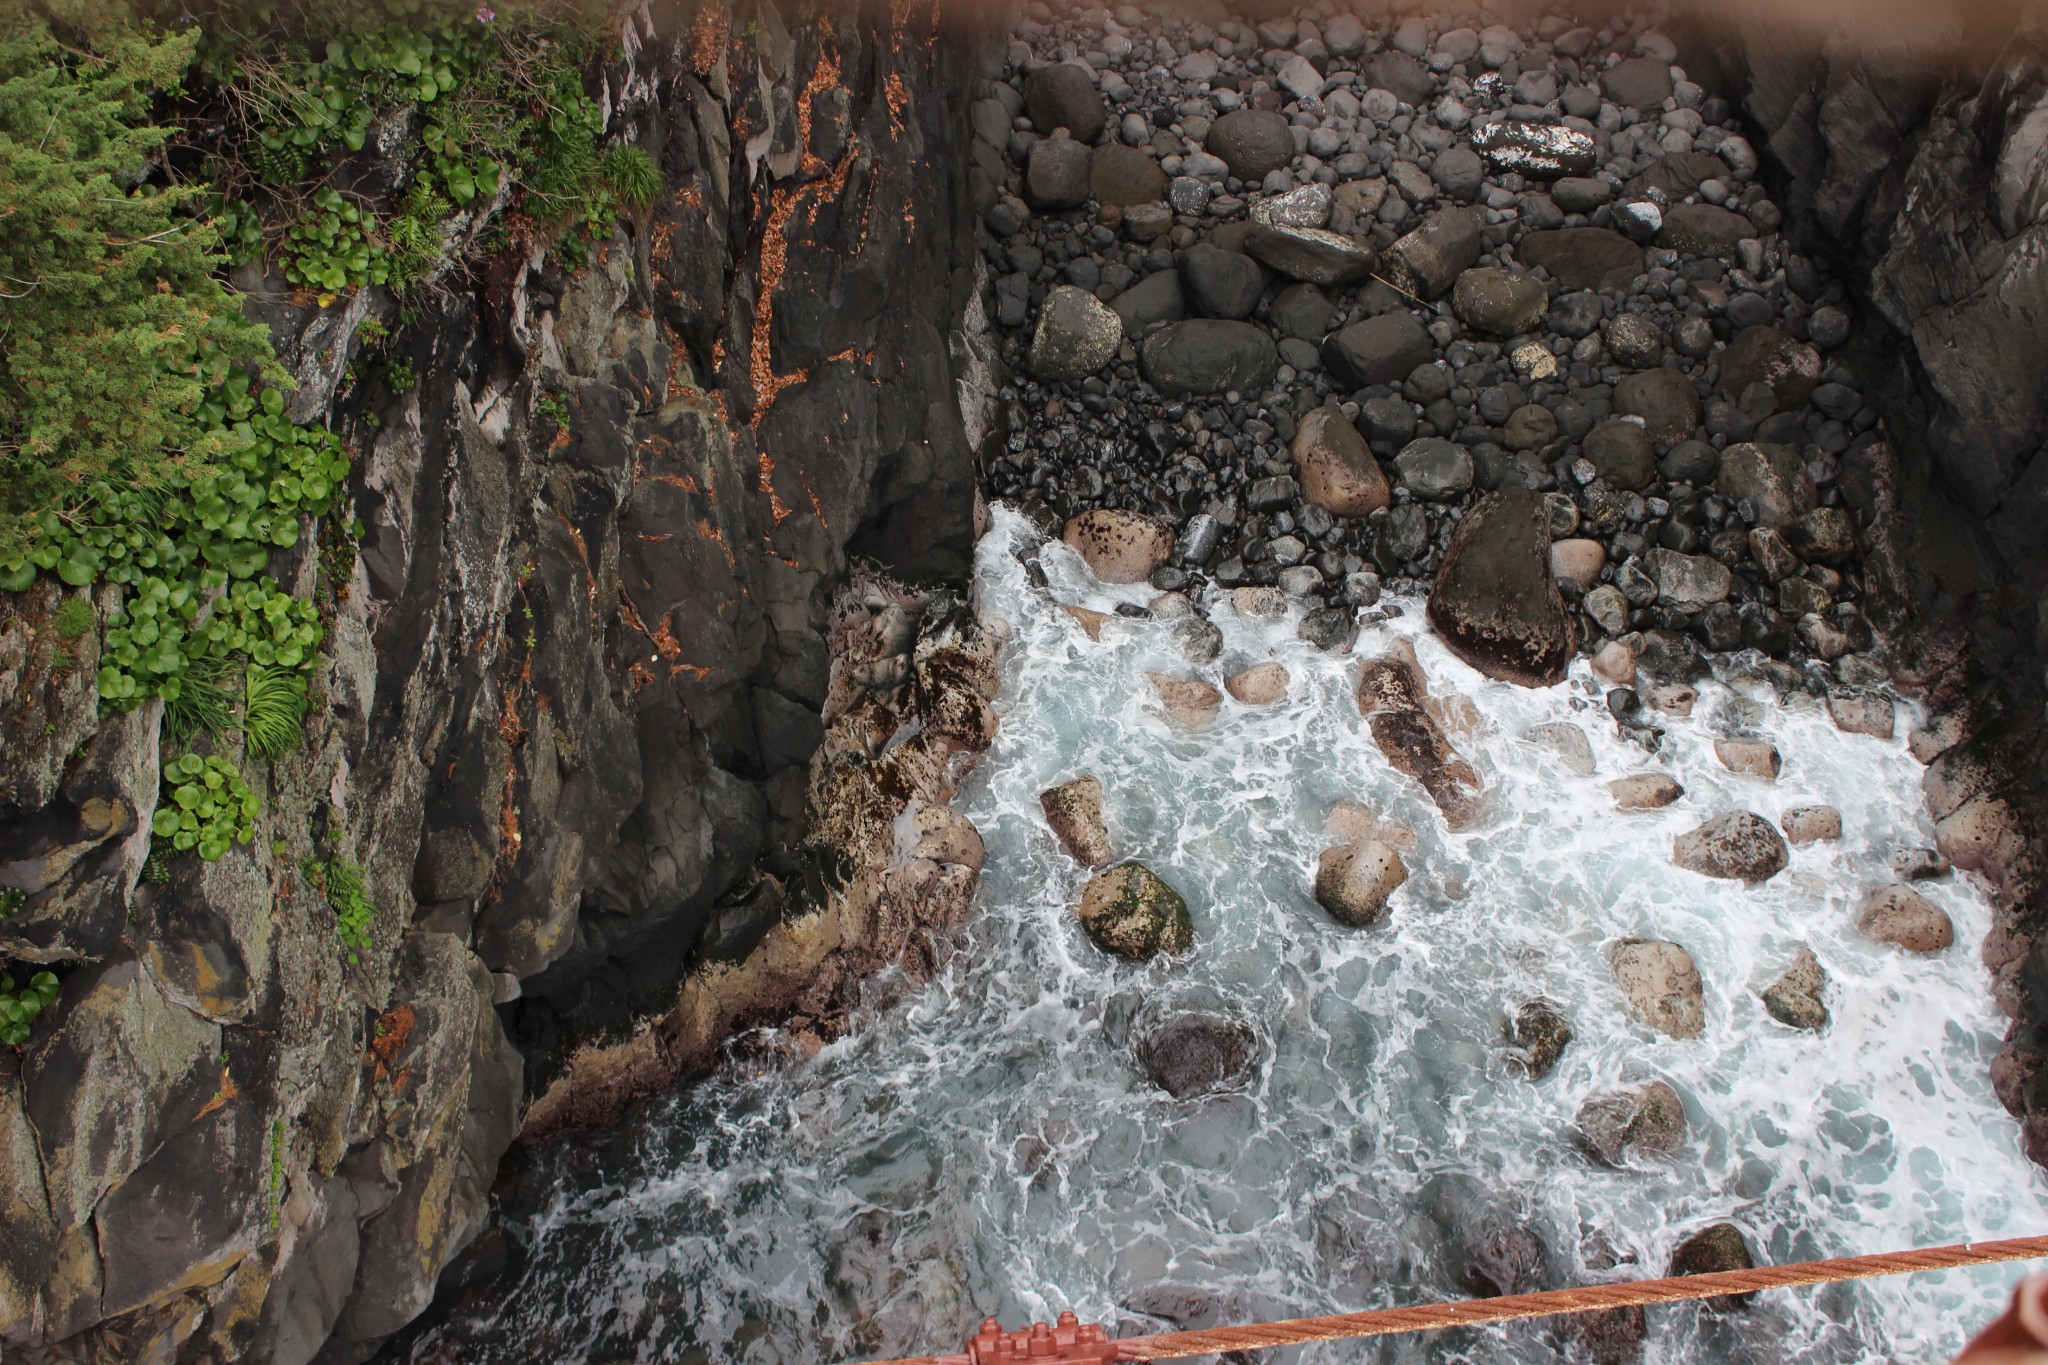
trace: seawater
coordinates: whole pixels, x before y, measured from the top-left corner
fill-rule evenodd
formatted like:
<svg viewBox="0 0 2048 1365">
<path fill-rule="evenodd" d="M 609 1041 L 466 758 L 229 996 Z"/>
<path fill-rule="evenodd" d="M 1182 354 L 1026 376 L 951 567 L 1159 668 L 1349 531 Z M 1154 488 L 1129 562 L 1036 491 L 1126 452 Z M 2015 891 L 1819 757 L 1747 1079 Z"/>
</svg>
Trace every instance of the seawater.
<svg viewBox="0 0 2048 1365">
<path fill-rule="evenodd" d="M 1145 675 L 1188 672 L 1163 621 L 1119 620 L 1093 643 L 1059 607 L 1145 601 L 1150 590 L 1104 588 L 1063 545 L 1039 550 L 1053 592 L 1033 590 L 1017 553 L 1036 541 L 1022 518 L 999 506 L 976 560 L 980 608 L 1009 622 L 1000 738 L 959 800 L 988 842 L 981 906 L 937 980 L 888 992 L 855 1034 L 788 1068 L 734 1071 L 640 1112 L 623 1132 L 563 1144 L 534 1174 L 555 1193 L 508 1229 L 520 1250 L 513 1279 L 414 1343 L 416 1360 L 813 1362 L 955 1349 L 985 1314 L 1013 1324 L 1070 1309 L 1123 1332 L 1355 1309 L 1463 1297 L 1469 1238 L 1480 1226 L 1527 1228 L 1543 1242 L 1547 1285 L 1660 1275 L 1683 1236 L 1731 1220 L 1769 1262 L 2037 1233 L 2048 1227 L 2048 1185 L 2026 1159 L 1986 1074 L 2002 1033 L 1975 950 L 1992 917 L 1982 894 L 1954 876 L 1918 887 L 1956 921 L 1957 945 L 1935 958 L 1911 957 L 1859 937 L 1852 909 L 1893 848 L 1932 842 L 1905 742 L 1838 733 L 1811 697 L 1779 698 L 1760 682 L 1706 681 L 1691 719 L 1670 719 L 1654 756 L 1618 732 L 1582 662 L 1563 685 L 1532 691 L 1490 681 L 1447 654 L 1414 602 L 1362 631 L 1357 657 L 1410 639 L 1435 694 L 1469 698 L 1478 723 L 1454 742 L 1485 774 L 1494 814 L 1460 834 L 1376 750 L 1351 698 L 1356 659 L 1325 657 L 1295 639 L 1297 620 L 1247 621 L 1212 603 L 1226 646 L 1210 677 L 1270 658 L 1293 675 L 1283 704 L 1225 707 L 1214 728 L 1191 734 L 1166 721 Z M 1995 1309 L 2018 1270 L 1997 1268 L 1766 1295 L 1745 1311 L 1651 1310 L 1646 1360 L 1863 1362 L 1943 1360 Z M 1085 876 L 1045 828 L 1038 792 L 1085 772 L 1102 780 L 1118 855 L 1144 859 L 1189 899 L 1198 943 L 1189 958 L 1131 966 L 1095 951 L 1072 914 Z M 1357 799 L 1419 834 L 1388 923 L 1367 932 L 1339 927 L 1308 895 L 1328 807 Z M 1789 869 L 1754 889 L 1677 870 L 1671 839 L 1714 813 L 1815 803 L 1841 810 L 1844 839 L 1793 850 Z M 1265 1052 L 1244 1092 L 1176 1102 L 1145 1079 L 1132 1050 L 1148 1019 L 1183 1007 L 1225 1011 L 1252 1025 Z M 1655 1076 L 1683 1094 L 1690 1130 L 1678 1155 L 1600 1169 L 1572 1143 L 1573 1114 L 1589 1094 Z M 1625 936 L 1671 938 L 1690 950 L 1708 986 L 1705 1036 L 1672 1041 L 1633 1021 L 1605 963 L 1611 945 Z M 1292 1351 L 1294 1360 L 1533 1362 L 1575 1359 L 1557 1327 L 1539 1324 Z M 1832 1023 L 1820 1036 L 1777 1025 L 1756 996 L 1804 943 L 1827 969 Z M 1503 1048 L 1503 1019 L 1536 995 L 1562 1004 L 1577 1034 L 1554 1073 L 1532 1084 Z M 1721 769 L 1711 741 L 1734 727 L 1774 740 L 1785 760 L 1775 783 Z M 1604 783 L 1656 767 L 1675 775 L 1687 796 L 1662 812 L 1616 813 Z M 1597 757 L 1595 776 L 1574 776 L 1526 733 L 1553 720 L 1579 724 Z"/>
</svg>

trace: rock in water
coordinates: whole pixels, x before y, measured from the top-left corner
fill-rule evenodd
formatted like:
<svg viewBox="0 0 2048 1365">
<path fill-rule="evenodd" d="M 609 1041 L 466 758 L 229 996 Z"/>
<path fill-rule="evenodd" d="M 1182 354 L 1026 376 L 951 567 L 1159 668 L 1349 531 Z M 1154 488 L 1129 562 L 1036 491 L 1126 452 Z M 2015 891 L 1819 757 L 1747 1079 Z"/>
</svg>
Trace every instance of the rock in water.
<svg viewBox="0 0 2048 1365">
<path fill-rule="evenodd" d="M 1734 737 L 1722 737 L 1713 742 L 1717 759 L 1731 772 L 1774 780 L 1780 775 L 1783 760 L 1774 744 L 1762 740 Z"/>
<path fill-rule="evenodd" d="M 1268 705 L 1283 699 L 1287 692 L 1290 680 L 1287 669 L 1279 662 L 1267 662 L 1251 666 L 1226 679 L 1225 688 L 1233 698 L 1243 704 L 1258 706 Z"/>
<path fill-rule="evenodd" d="M 1095 943 L 1107 952 L 1132 960 L 1146 960 L 1159 953 L 1180 954 L 1192 949 L 1192 922 L 1184 899 L 1144 864 L 1129 861 L 1088 881 L 1078 911 L 1084 929 Z"/>
<path fill-rule="evenodd" d="M 1027 362 L 1034 377 L 1046 381 L 1072 381 L 1088 377 L 1113 359 L 1124 333 L 1121 316 L 1091 293 L 1069 284 L 1050 290 L 1042 307 Z"/>
<path fill-rule="evenodd" d="M 1360 517 L 1390 505 L 1388 480 L 1354 425 L 1333 405 L 1324 405 L 1301 419 L 1289 449 L 1298 470 L 1302 496 L 1306 501 L 1337 516 Z"/>
<path fill-rule="evenodd" d="M 1107 120 L 1107 105 L 1087 70 L 1073 63 L 1061 62 L 1041 68 L 1030 76 L 1025 85 L 1025 107 L 1038 132 L 1049 136 L 1056 128 L 1066 127 L 1078 143 L 1092 143 L 1101 135 Z"/>
<path fill-rule="evenodd" d="M 1673 1253 L 1668 1273 L 1675 1276 L 1754 1269 L 1755 1261 L 1744 1237 L 1735 1224 L 1723 1222 L 1712 1225 L 1684 1240 Z M 1755 1294 L 1741 1294 L 1705 1302 L 1712 1305 L 1744 1306 L 1755 1298 Z"/>
<path fill-rule="evenodd" d="M 1173 533 L 1164 522 L 1138 513 L 1109 509 L 1091 509 L 1068 520 L 1063 535 L 1064 542 L 1078 551 L 1096 578 L 1104 583 L 1127 584 L 1144 582 L 1172 557 Z"/>
<path fill-rule="evenodd" d="M 1552 685 L 1563 679 L 1576 647 L 1574 626 L 1549 568 L 1548 514 L 1542 496 L 1524 488 L 1504 487 L 1486 495 L 1458 525 L 1428 599 L 1428 620 L 1457 656 L 1489 677 L 1531 687 Z"/>
<path fill-rule="evenodd" d="M 1614 948 L 1610 961 L 1612 972 L 1633 1014 L 1646 1024 L 1676 1039 L 1699 1037 L 1704 1029 L 1703 985 L 1694 961 L 1681 945 L 1663 940 L 1624 939 Z"/>
<path fill-rule="evenodd" d="M 1607 787 L 1614 797 L 1617 809 L 1625 811 L 1658 809 L 1673 803 L 1684 795 L 1684 788 L 1668 775 L 1659 773 L 1646 773 L 1632 775 L 1610 781 Z"/>
<path fill-rule="evenodd" d="M 1437 804 L 1450 829 L 1467 827 L 1478 813 L 1482 785 L 1477 771 L 1454 750 L 1427 708 L 1427 688 L 1411 647 L 1401 640 L 1389 654 L 1368 662 L 1362 667 L 1356 697 L 1377 746 L 1395 769 L 1417 780 Z"/>
<path fill-rule="evenodd" d="M 1277 374 L 1279 359 L 1274 341 L 1263 328 L 1241 321 L 1198 319 L 1168 324 L 1148 336 L 1141 349 L 1141 364 L 1147 379 L 1163 393 L 1171 396 L 1232 391 L 1251 393 L 1262 389 Z"/>
<path fill-rule="evenodd" d="M 1260 1051 L 1258 1034 L 1241 1021 L 1217 1015 L 1189 1012 L 1172 1016 L 1144 1034 L 1136 1046 L 1137 1057 L 1147 1076 L 1176 1099 L 1196 1097 L 1241 1088 L 1256 1072 Z"/>
<path fill-rule="evenodd" d="M 1382 842 L 1366 839 L 1326 849 L 1320 857 L 1314 884 L 1315 899 L 1334 919 L 1352 928 L 1370 928 L 1384 920 L 1389 897 L 1406 879 L 1406 869 L 1397 851 Z"/>
<path fill-rule="evenodd" d="M 1766 880 L 1784 868 L 1790 855 L 1785 842 L 1775 827 L 1758 815 L 1745 811 L 1732 811 L 1709 821 L 1674 840 L 1673 861 L 1679 867 L 1708 876 L 1739 880 L 1753 885 Z"/>
<path fill-rule="evenodd" d="M 1788 809 L 1781 814 L 1779 823 L 1790 843 L 1796 846 L 1822 841 L 1839 840 L 1842 836 L 1842 820 L 1839 811 L 1830 806 L 1816 805 Z"/>
<path fill-rule="evenodd" d="M 1236 178 L 1249 182 L 1259 182 L 1270 172 L 1287 167 L 1295 155 L 1293 137 L 1286 118 L 1266 110 L 1240 109 L 1223 115 L 1211 124 L 1205 140 L 1206 150 L 1223 161 Z"/>
<path fill-rule="evenodd" d="M 1631 1149 L 1663 1153 L 1675 1151 L 1685 1136 L 1686 1122 L 1682 1100 L 1674 1088 L 1662 1081 L 1652 1081 L 1640 1086 L 1595 1096 L 1583 1103 L 1574 1120 L 1580 1145 L 1602 1163 L 1611 1167 L 1622 1168 Z"/>
<path fill-rule="evenodd" d="M 1165 674 L 1149 674 L 1169 718 L 1176 724 L 1193 729 L 1205 728 L 1214 722 L 1221 707 L 1222 695 L 1213 685 L 1199 679 L 1177 680 Z"/>
<path fill-rule="evenodd" d="M 1868 938 L 1918 953 L 1935 953 L 1945 950 L 1955 941 L 1953 923 L 1944 911 L 1905 885 L 1893 884 L 1868 892 L 1859 908 L 1857 918 L 1858 930 Z"/>
<path fill-rule="evenodd" d="M 1086 775 L 1041 793 L 1040 800 L 1048 824 L 1068 852 L 1086 868 L 1106 866 L 1113 856 L 1103 812 L 1104 794 L 1100 781 L 1092 775 Z"/>
<path fill-rule="evenodd" d="M 1530 1080 L 1540 1080 L 1553 1069 L 1574 1036 L 1570 1022 L 1554 1002 L 1539 998 L 1523 1004 L 1506 1030 L 1508 1043 L 1520 1054 L 1519 1058 Z"/>
<path fill-rule="evenodd" d="M 1797 949 L 1792 965 L 1759 993 L 1768 1013 L 1775 1019 L 1789 1027 L 1817 1031 L 1825 1027 L 1829 1018 L 1824 1002 L 1826 975 L 1811 950 L 1803 946 Z"/>
</svg>

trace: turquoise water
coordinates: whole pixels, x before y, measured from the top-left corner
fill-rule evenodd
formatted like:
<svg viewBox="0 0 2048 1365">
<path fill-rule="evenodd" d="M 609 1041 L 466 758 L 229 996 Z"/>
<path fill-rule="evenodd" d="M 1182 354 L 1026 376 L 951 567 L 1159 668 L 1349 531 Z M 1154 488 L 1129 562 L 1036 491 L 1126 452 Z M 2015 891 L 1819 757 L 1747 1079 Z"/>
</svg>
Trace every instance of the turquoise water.
<svg viewBox="0 0 2048 1365">
<path fill-rule="evenodd" d="M 1147 589 L 1103 589 L 1063 546 L 1043 549 L 1053 597 L 1031 591 L 1014 550 L 1032 537 L 1001 507 L 977 561 L 982 613 L 1009 622 L 1002 734 L 959 800 L 989 845 L 980 910 L 937 980 L 880 984 L 865 1027 L 800 1066 L 743 1069 L 646 1109 L 622 1131 L 550 1152 L 536 1176 L 559 1185 L 548 1207 L 510 1228 L 523 1253 L 513 1280 L 415 1343 L 415 1360 L 810 1362 L 955 1349 L 984 1314 L 1012 1323 L 1069 1309 L 1127 1332 L 1460 1297 L 1473 1230 L 1519 1226 L 1542 1241 L 1544 1285 L 1661 1274 L 1674 1244 L 1707 1223 L 1732 1219 L 1772 1262 L 2039 1232 L 2048 1226 L 2048 1190 L 1987 1082 L 2004 1023 L 1991 1008 L 1975 950 L 1991 921 L 1983 897 L 1953 876 L 1919 888 L 1956 920 L 1958 944 L 1935 959 L 1907 958 L 1857 936 L 1852 908 L 1895 846 L 1930 842 L 1903 708 L 1897 741 L 1838 734 L 1812 699 L 1711 682 L 1653 757 L 1617 734 L 1582 663 L 1564 685 L 1533 692 L 1486 681 L 1435 645 L 1416 605 L 1361 634 L 1359 657 L 1408 636 L 1436 693 L 1466 696 L 1476 723 L 1453 739 L 1487 778 L 1491 815 L 1464 833 L 1448 833 L 1419 788 L 1384 764 L 1350 699 L 1356 659 L 1327 659 L 1294 640 L 1294 619 L 1253 623 L 1215 606 L 1226 649 L 1210 673 L 1275 658 L 1293 674 L 1287 701 L 1259 710 L 1228 703 L 1209 731 L 1174 730 L 1151 699 L 1147 670 L 1186 672 L 1163 622 L 1117 621 L 1092 643 L 1056 605 L 1144 601 Z M 1653 1312 L 1647 1361 L 1942 1360 L 1995 1308 L 2017 1271 L 1991 1270 L 1766 1296 L 1745 1313 Z M 1072 919 L 1084 875 L 1046 831 L 1036 794 L 1085 771 L 1102 779 L 1118 854 L 1142 857 L 1188 897 L 1198 942 L 1188 959 L 1132 967 L 1096 952 Z M 1368 932 L 1335 925 L 1307 895 L 1328 807 L 1340 798 L 1363 801 L 1419 835 L 1388 923 Z M 1132 1038 L 1157 1011 L 1221 1008 L 1253 1026 L 1265 1054 L 1243 1092 L 1178 1102 L 1151 1085 L 1133 1061 Z M 1753 890 L 1676 870 L 1671 838 L 1726 808 L 1776 814 L 1815 801 L 1841 809 L 1844 841 L 1794 850 L 1788 870 Z M 1590 1093 L 1656 1076 L 1684 1095 L 1690 1129 L 1680 1152 L 1617 1171 L 1594 1167 L 1571 1142 L 1572 1115 Z M 1623 936 L 1672 938 L 1689 948 L 1707 984 L 1705 1036 L 1671 1041 L 1632 1020 L 1606 968 L 1606 949 Z M 1293 1352 L 1294 1359 L 1523 1362 L 1573 1359 L 1554 1326 L 1525 1326 Z M 1501 1020 L 1537 994 L 1562 1003 L 1578 1034 L 1554 1073 L 1532 1084 L 1505 1057 Z M 1805 943 L 1830 974 L 1831 1027 L 1819 1037 L 1776 1025 L 1755 997 Z M 1726 773 L 1711 756 L 1712 737 L 1737 724 L 1775 740 L 1786 762 L 1775 784 Z M 1663 812 L 1616 814 L 1603 783 L 1654 766 L 1672 771 L 1688 796 Z M 1575 721 L 1590 739 L 1598 772 L 1576 777 L 1523 736 L 1534 724 Z"/>
</svg>

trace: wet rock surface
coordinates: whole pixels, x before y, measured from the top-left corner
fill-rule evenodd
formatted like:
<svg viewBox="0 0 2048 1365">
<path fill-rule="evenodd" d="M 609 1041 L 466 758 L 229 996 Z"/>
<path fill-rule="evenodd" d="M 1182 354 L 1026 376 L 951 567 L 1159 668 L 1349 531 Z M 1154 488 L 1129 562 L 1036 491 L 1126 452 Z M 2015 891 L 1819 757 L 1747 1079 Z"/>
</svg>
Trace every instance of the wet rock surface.
<svg viewBox="0 0 2048 1365">
<path fill-rule="evenodd" d="M 1085 885 L 1077 913 L 1087 934 L 1102 950 L 1133 960 L 1146 960 L 1161 953 L 1176 954 L 1188 952 L 1193 946 L 1193 926 L 1184 898 L 1143 863 L 1129 862 L 1093 878 Z"/>
</svg>

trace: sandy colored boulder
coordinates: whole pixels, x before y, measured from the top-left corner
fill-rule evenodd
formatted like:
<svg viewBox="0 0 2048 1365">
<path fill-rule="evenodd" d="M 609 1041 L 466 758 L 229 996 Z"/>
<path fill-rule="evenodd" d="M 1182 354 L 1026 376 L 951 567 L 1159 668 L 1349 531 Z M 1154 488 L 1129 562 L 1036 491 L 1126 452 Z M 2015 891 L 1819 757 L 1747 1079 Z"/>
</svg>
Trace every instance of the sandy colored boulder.
<svg viewBox="0 0 2048 1365">
<path fill-rule="evenodd" d="M 1085 775 L 1041 793 L 1040 802 L 1048 824 L 1069 854 L 1084 866 L 1092 868 L 1105 866 L 1112 860 L 1113 852 L 1104 817 L 1104 792 L 1099 779 L 1092 775 Z"/>
<path fill-rule="evenodd" d="M 1088 881 L 1078 911 L 1084 929 L 1099 948 L 1130 960 L 1145 960 L 1159 953 L 1182 954 L 1193 948 L 1192 922 L 1184 898 L 1141 862 L 1127 862 Z"/>
<path fill-rule="evenodd" d="M 1091 640 L 1100 642 L 1104 627 L 1118 620 L 1114 615 L 1072 605 L 1063 605 L 1064 612 L 1079 625 L 1084 632 Z"/>
<path fill-rule="evenodd" d="M 1579 726 L 1570 722 L 1547 722 L 1531 727 L 1525 736 L 1528 741 L 1549 753 L 1555 761 L 1567 771 L 1580 776 L 1591 776 L 1595 771 L 1595 760 L 1589 739 Z"/>
<path fill-rule="evenodd" d="M 1621 1168 L 1631 1150 L 1667 1154 L 1677 1150 L 1687 1131 L 1683 1102 L 1677 1091 L 1666 1082 L 1653 1080 L 1642 1085 L 1596 1095 L 1580 1106 L 1575 1121 L 1580 1146 L 1604 1165 Z"/>
<path fill-rule="evenodd" d="M 1826 705 L 1832 722 L 1842 732 L 1868 735 L 1888 741 L 1894 737 L 1896 721 L 1895 705 L 1889 697 L 1873 693 L 1836 691 L 1829 694 Z"/>
<path fill-rule="evenodd" d="M 1753 884 L 1766 880 L 1784 868 L 1790 853 L 1779 830 L 1761 817 L 1747 811 L 1732 811 L 1709 821 L 1674 840 L 1673 859 L 1676 866 L 1708 876 L 1738 880 Z"/>
<path fill-rule="evenodd" d="M 985 847 L 980 833 L 967 816 L 944 805 L 925 805 L 918 810 L 912 822 L 915 837 L 907 855 L 914 859 L 928 859 L 934 863 L 964 866 L 978 873 L 984 865 Z"/>
<path fill-rule="evenodd" d="M 1714 742 L 1715 754 L 1724 767 L 1733 772 L 1775 780 L 1783 767 L 1781 757 L 1775 746 L 1766 741 L 1743 738 L 1723 737 Z"/>
<path fill-rule="evenodd" d="M 1287 607 L 1286 593 L 1281 589 L 1270 585 L 1247 585 L 1232 589 L 1232 607 L 1238 616 L 1245 619 L 1277 619 L 1285 614 Z"/>
<path fill-rule="evenodd" d="M 1647 1025 L 1676 1039 L 1699 1037 L 1704 1029 L 1703 985 L 1694 961 L 1683 947 L 1667 940 L 1623 939 L 1610 954 L 1610 967 L 1632 1014 Z"/>
<path fill-rule="evenodd" d="M 1304 500 L 1337 516 L 1361 517 L 1390 505 L 1391 493 L 1387 478 L 1355 426 L 1334 406 L 1326 405 L 1310 412 L 1299 421 L 1290 449 Z"/>
<path fill-rule="evenodd" d="M 1225 683 L 1225 687 L 1232 697 L 1243 704 L 1261 706 L 1278 702 L 1286 696 L 1290 681 L 1286 668 L 1277 662 L 1268 662 L 1255 665 L 1230 676 Z"/>
<path fill-rule="evenodd" d="M 1676 780 L 1663 773 L 1631 774 L 1611 781 L 1606 785 L 1615 799 L 1617 810 L 1634 811 L 1657 809 L 1672 804 L 1684 795 L 1684 789 Z"/>
<path fill-rule="evenodd" d="M 1637 662 L 1635 652 L 1626 644 L 1618 640 L 1608 640 L 1601 644 L 1592 657 L 1590 664 L 1592 671 L 1603 680 L 1618 686 L 1632 686 L 1637 678 Z"/>
<path fill-rule="evenodd" d="M 1686 718 L 1690 716 L 1697 701 L 1697 691 L 1690 686 L 1679 682 L 1655 685 L 1643 690 L 1641 694 L 1643 701 L 1654 709 L 1675 718 Z"/>
<path fill-rule="evenodd" d="M 1549 553 L 1552 577 L 1574 583 L 1582 592 L 1594 588 L 1607 561 L 1606 549 L 1599 540 L 1587 538 L 1571 538 L 1552 542 Z"/>
<path fill-rule="evenodd" d="M 1781 813 L 1780 824 L 1790 844 L 1797 846 L 1823 841 L 1836 841 L 1842 837 L 1842 820 L 1839 811 L 1830 806 L 1816 805 L 1791 808 Z"/>
<path fill-rule="evenodd" d="M 1388 898 L 1408 877 L 1399 853 L 1384 843 L 1367 839 L 1327 849 L 1321 854 L 1314 883 L 1314 898 L 1332 917 L 1351 928 L 1369 928 L 1385 919 Z"/>
<path fill-rule="evenodd" d="M 1792 965 L 1759 993 L 1767 1011 L 1773 1018 L 1789 1027 L 1817 1031 L 1825 1027 L 1829 1018 L 1824 1001 L 1827 979 L 1824 971 L 1810 949 L 1802 946 L 1796 950 Z"/>
<path fill-rule="evenodd" d="M 1104 583 L 1125 584 L 1144 582 L 1152 573 L 1167 562 L 1173 551 L 1174 535 L 1164 522 L 1142 514 L 1112 509 L 1093 509 L 1079 514 L 1067 522 L 1062 539 L 1079 552 L 1096 578 Z"/>
<path fill-rule="evenodd" d="M 1857 927 L 1867 938 L 1918 953 L 1938 953 L 1954 943 L 1954 928 L 1949 916 L 1937 906 L 1903 884 L 1893 884 L 1873 890 L 1865 896 L 1858 910 Z"/>
<path fill-rule="evenodd" d="M 1150 677 L 1169 718 L 1177 724 L 1190 729 L 1205 728 L 1215 720 L 1222 704 L 1222 695 L 1213 685 L 1198 679 L 1176 679 L 1164 674 L 1152 673 Z"/>
<path fill-rule="evenodd" d="M 1362 803 L 1351 801 L 1339 801 L 1333 805 L 1326 819 L 1325 831 L 1337 843 L 1351 843 L 1363 840 L 1375 840 L 1403 852 L 1412 851 L 1417 845 L 1417 834 L 1407 826 L 1381 816 Z"/>
</svg>

